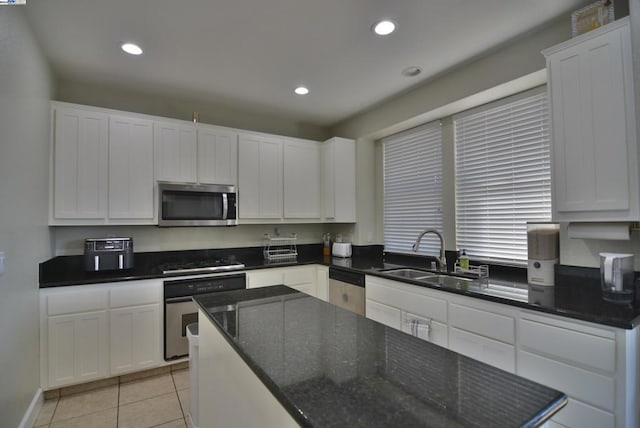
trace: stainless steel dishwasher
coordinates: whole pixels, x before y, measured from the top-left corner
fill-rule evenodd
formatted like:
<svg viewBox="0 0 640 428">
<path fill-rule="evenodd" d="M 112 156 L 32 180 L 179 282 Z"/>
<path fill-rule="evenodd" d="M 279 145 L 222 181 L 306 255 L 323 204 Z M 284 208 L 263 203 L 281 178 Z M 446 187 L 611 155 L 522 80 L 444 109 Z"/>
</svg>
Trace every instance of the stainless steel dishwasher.
<svg viewBox="0 0 640 428">
<path fill-rule="evenodd" d="M 346 309 L 363 316 L 365 315 L 365 275 L 357 272 L 330 267 L 329 270 L 329 302 L 339 307 Z"/>
</svg>

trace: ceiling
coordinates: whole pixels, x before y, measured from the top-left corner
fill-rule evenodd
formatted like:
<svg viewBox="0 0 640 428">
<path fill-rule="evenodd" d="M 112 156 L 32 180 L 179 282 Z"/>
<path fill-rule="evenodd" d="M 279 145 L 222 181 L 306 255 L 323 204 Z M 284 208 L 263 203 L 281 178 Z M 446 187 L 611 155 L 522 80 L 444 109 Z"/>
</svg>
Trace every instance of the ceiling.
<svg viewBox="0 0 640 428">
<path fill-rule="evenodd" d="M 63 79 L 160 94 L 209 102 L 213 105 L 285 117 L 292 120 L 322 126 L 330 126 L 473 58 L 535 28 L 558 16 L 568 14 L 591 0 L 301 0 L 27 0 L 27 16 L 57 76 Z M 397 32 L 385 37 L 377 36 L 370 30 L 373 23 L 381 18 L 389 18 L 397 23 Z M 120 45 L 128 40 L 139 44 L 145 52 L 139 56 L 131 56 L 121 52 Z M 400 72 L 408 66 L 420 66 L 424 71 L 416 77 L 405 77 Z M 307 96 L 294 95 L 293 89 L 303 84 L 311 90 Z"/>
</svg>

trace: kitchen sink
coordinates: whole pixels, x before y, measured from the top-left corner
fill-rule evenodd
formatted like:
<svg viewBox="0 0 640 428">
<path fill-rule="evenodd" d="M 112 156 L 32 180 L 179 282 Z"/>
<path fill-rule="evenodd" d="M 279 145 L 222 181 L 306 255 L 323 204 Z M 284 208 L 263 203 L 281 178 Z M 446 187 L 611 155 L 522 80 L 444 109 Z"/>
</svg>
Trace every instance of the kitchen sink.
<svg viewBox="0 0 640 428">
<path fill-rule="evenodd" d="M 472 279 L 453 276 L 443 275 L 437 275 L 429 278 L 425 278 L 424 281 L 435 285 L 451 288 L 462 289 L 468 289 L 472 284 L 474 280 Z"/>
<path fill-rule="evenodd" d="M 406 279 L 421 280 L 432 277 L 438 276 L 438 275 L 428 272 L 416 269 L 406 268 L 398 268 L 396 269 L 391 269 L 382 271 L 383 273 L 394 276 Z"/>
<path fill-rule="evenodd" d="M 460 289 L 467 289 L 473 284 L 473 279 L 447 275 L 443 275 L 412 268 L 397 268 L 380 271 L 383 273 L 400 278 L 409 279 L 426 283 L 433 285 L 444 287 Z"/>
</svg>

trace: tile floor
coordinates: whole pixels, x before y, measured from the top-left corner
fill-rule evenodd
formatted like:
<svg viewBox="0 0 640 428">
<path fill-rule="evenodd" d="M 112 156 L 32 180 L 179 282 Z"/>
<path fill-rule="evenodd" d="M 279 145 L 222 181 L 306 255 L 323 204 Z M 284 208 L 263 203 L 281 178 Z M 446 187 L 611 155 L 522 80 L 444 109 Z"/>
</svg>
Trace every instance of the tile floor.
<svg viewBox="0 0 640 428">
<path fill-rule="evenodd" d="M 189 420 L 190 386 L 189 372 L 187 368 L 100 388 L 85 392 L 80 392 L 45 400 L 34 427 L 65 428 L 146 428 L 150 427 L 175 428 L 190 428 Z"/>
</svg>

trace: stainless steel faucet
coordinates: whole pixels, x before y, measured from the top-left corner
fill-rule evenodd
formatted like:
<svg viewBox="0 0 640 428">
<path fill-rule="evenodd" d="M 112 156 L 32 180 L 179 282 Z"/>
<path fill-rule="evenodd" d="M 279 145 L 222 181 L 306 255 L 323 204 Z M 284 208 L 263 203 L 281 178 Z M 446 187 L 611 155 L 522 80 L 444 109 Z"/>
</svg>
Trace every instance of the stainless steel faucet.
<svg viewBox="0 0 640 428">
<path fill-rule="evenodd" d="M 433 233 L 439 238 L 440 242 L 440 257 L 436 261 L 438 271 L 443 272 L 447 272 L 447 264 L 445 254 L 445 241 L 443 235 L 435 229 L 427 229 L 422 232 L 418 237 L 413 245 L 412 250 L 417 253 L 421 240 L 423 236 L 429 233 Z"/>
</svg>

